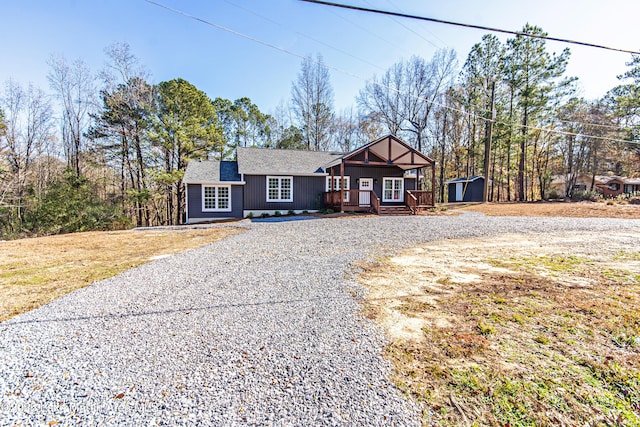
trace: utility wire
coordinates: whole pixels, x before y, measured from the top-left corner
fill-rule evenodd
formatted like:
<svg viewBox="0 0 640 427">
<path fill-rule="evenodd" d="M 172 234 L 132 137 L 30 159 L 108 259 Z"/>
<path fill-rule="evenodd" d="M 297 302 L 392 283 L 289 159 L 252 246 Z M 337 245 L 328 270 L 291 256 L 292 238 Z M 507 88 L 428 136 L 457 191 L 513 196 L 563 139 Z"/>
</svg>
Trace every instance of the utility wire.
<svg viewBox="0 0 640 427">
<path fill-rule="evenodd" d="M 437 49 L 439 48 L 439 46 L 416 31 L 403 23 L 401 20 L 395 19 L 394 17 L 390 17 L 394 22 L 413 34 L 417 36 Z M 367 4 L 371 5 L 368 0 L 364 0 Z"/>
<path fill-rule="evenodd" d="M 281 27 L 289 31 L 291 31 L 300 36 L 308 39 L 314 42 L 334 50 L 352 58 L 360 61 L 370 66 L 378 69 L 384 72 L 384 69 L 377 64 L 371 62 L 364 59 L 358 57 L 344 50 L 331 45 L 308 35 L 295 30 L 267 17 L 256 12 L 250 9 L 248 9 L 229 0 L 223 0 L 228 4 L 252 14 L 266 21 Z"/>
<path fill-rule="evenodd" d="M 343 20 L 349 24 L 356 27 L 374 37 L 386 43 L 390 46 L 401 50 L 410 55 L 413 53 L 404 47 L 388 40 L 382 37 L 378 34 L 363 26 L 349 19 L 342 15 L 337 13 L 332 10 L 329 10 L 333 15 Z"/>
<path fill-rule="evenodd" d="M 169 11 L 197 21 L 204 24 L 240 37 L 279 51 L 303 60 L 309 59 L 315 64 L 320 65 L 319 62 L 305 55 L 300 54 L 279 46 L 245 34 L 224 26 L 212 22 L 179 10 L 175 9 L 152 0 L 142 0 L 146 2 Z M 328 64 L 321 64 L 329 69 L 330 69 L 359 80 L 368 80 L 361 76 Z"/>
<path fill-rule="evenodd" d="M 439 23 L 444 24 L 489 31 L 541 39 L 596 48 L 632 54 L 636 55 L 640 55 L 640 51 L 629 50 L 625 49 L 615 48 L 597 44 L 553 37 L 526 33 L 519 31 L 514 31 L 472 24 L 468 24 L 451 21 L 408 14 L 364 7 L 331 2 L 322 0 L 298 0 L 305 2 L 328 6 L 391 16 Z"/>
<path fill-rule="evenodd" d="M 152 0 L 143 0 L 146 2 L 174 13 L 202 23 L 262 45 L 301 59 L 308 59 L 305 56 L 275 45 L 226 27 L 206 20 L 179 10 L 172 8 Z M 557 130 L 520 124 L 516 124 L 516 127 L 542 131 L 570 136 L 582 136 L 582 137 L 615 142 L 640 144 L 640 141 L 632 141 L 584 134 Z M 488 122 L 493 119 L 458 108 L 438 103 L 415 95 L 410 95 L 417 99 L 426 101 L 433 105 L 448 109 L 452 111 L 458 112 L 464 115 Z M 402 92 L 398 89 L 383 85 L 375 81 L 370 80 L 358 75 L 327 64 L 322 64 L 328 68 L 365 82 L 369 82 L 377 86 L 402 94 Z M 503 122 L 494 121 L 494 123 L 499 123 L 509 127 L 513 125 Z M 313 63 L 320 64 L 316 61 L 311 59 Z"/>
<path fill-rule="evenodd" d="M 448 43 L 444 41 L 434 33 L 427 28 L 423 28 L 423 29 L 437 39 L 443 46 L 447 47 Z M 386 0 L 387 4 L 388 3 L 394 8 L 399 11 L 404 13 L 404 10 L 403 10 L 390 0 Z M 394 19 L 395 22 L 399 22 L 398 21 Z M 367 0 L 367 4 L 371 4 L 368 2 Z"/>
</svg>

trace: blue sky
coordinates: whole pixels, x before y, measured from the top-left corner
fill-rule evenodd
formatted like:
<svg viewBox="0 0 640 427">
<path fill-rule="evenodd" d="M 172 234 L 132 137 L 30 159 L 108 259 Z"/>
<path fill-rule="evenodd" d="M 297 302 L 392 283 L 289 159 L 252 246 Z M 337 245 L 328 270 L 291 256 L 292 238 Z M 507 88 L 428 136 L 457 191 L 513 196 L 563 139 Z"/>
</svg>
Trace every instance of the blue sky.
<svg viewBox="0 0 640 427">
<path fill-rule="evenodd" d="M 320 53 L 329 67 L 335 95 L 335 108 L 339 110 L 355 104 L 355 97 L 367 78 L 380 74 L 397 61 L 415 54 L 429 59 L 438 48 L 454 48 L 462 65 L 472 45 L 479 42 L 485 32 L 433 23 L 417 22 L 330 8 L 292 0 L 156 0 L 157 2 L 281 48 L 291 53 L 277 50 L 171 12 L 141 0 L 3 0 L 0 4 L 3 20 L 0 30 L 1 49 L 0 84 L 11 78 L 25 84 L 29 82 L 48 90 L 46 60 L 53 53 L 61 54 L 70 60 L 81 58 L 97 73 L 105 63 L 104 47 L 116 42 L 127 42 L 149 72 L 153 83 L 180 77 L 189 81 L 213 98 L 220 97 L 231 99 L 247 96 L 265 112 L 271 112 L 281 100 L 289 101 L 292 82 L 299 71 L 302 56 Z M 619 1 L 571 0 L 539 1 L 499 0 L 476 1 L 466 0 L 343 0 L 347 3 L 518 31 L 526 22 L 540 26 L 552 36 L 578 40 L 640 51 L 640 26 L 637 22 L 640 5 L 637 0 Z M 631 55 L 569 45 L 572 54 L 567 74 L 579 77 L 584 97 L 596 99 L 618 83 L 616 75 L 623 73 Z M 566 45 L 548 41 L 548 49 L 559 53 Z M 507 36 L 498 35 L 503 42 Z"/>
</svg>

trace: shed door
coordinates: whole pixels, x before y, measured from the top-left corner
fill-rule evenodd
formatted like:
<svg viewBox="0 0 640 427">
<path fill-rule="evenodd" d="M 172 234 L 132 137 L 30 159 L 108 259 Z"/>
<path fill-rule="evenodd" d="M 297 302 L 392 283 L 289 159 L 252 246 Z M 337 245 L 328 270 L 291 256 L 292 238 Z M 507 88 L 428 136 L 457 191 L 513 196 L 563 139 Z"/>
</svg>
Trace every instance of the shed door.
<svg viewBox="0 0 640 427">
<path fill-rule="evenodd" d="M 373 189 L 373 178 L 359 178 L 359 191 L 360 189 L 359 198 L 359 206 L 370 206 L 370 193 Z"/>
<path fill-rule="evenodd" d="M 456 183 L 456 194 L 455 201 L 463 201 L 463 183 L 458 182 L 460 183 Z"/>
</svg>

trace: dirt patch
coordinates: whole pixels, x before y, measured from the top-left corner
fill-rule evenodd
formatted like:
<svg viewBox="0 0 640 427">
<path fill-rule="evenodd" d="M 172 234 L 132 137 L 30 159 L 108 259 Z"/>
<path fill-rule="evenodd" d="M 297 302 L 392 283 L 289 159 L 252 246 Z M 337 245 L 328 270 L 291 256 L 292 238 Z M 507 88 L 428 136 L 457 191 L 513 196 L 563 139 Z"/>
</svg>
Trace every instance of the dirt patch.
<svg viewBox="0 0 640 427">
<path fill-rule="evenodd" d="M 604 202 L 543 202 L 511 203 L 493 203 L 477 204 L 465 206 L 450 203 L 449 208 L 458 210 L 478 212 L 482 213 L 488 216 L 534 216 L 557 217 L 588 217 L 640 219 L 640 205 L 636 205 L 624 203 L 617 203 L 612 201 Z"/>
<path fill-rule="evenodd" d="M 392 341 L 386 352 L 396 368 L 396 383 L 424 405 L 424 425 L 554 426 L 559 425 L 640 425 L 640 262 L 640 251 L 635 244 L 640 238 L 640 229 L 631 232 L 595 233 L 513 234 L 490 238 L 441 241 L 406 251 L 368 267 L 360 280 L 371 291 L 365 303 L 367 315 L 382 324 Z"/>
<path fill-rule="evenodd" d="M 90 232 L 24 239 L 0 242 L 0 321 L 43 305 L 64 294 L 153 260 L 189 249 L 205 245 L 240 232 L 240 229 L 232 228 L 186 229 L 157 229 L 104 232 Z"/>
</svg>

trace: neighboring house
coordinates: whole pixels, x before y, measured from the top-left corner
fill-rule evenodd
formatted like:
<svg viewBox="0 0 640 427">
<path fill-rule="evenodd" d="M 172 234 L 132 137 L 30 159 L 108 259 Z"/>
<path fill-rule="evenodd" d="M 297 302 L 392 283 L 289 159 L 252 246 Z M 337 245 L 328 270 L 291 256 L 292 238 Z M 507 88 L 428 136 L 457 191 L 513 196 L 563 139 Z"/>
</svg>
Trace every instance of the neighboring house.
<svg viewBox="0 0 640 427">
<path fill-rule="evenodd" d="M 571 194 L 586 191 L 593 189 L 604 197 L 610 198 L 618 196 L 622 194 L 630 194 L 640 191 L 640 178 L 629 178 L 617 176 L 598 175 L 594 176 L 586 173 L 579 173 L 576 177 Z M 569 189 L 565 175 L 557 175 L 552 178 L 550 185 L 550 191 L 555 192 L 560 197 L 566 197 Z"/>
<path fill-rule="evenodd" d="M 445 183 L 448 187 L 448 202 L 483 202 L 485 177 L 481 176 L 472 176 L 470 177 L 462 177 L 447 181 Z"/>
<path fill-rule="evenodd" d="M 625 194 L 629 194 L 640 193 L 640 178 L 630 178 L 626 179 L 624 184 L 623 191 Z"/>
<path fill-rule="evenodd" d="M 568 197 L 568 194 L 573 194 L 589 190 L 592 186 L 593 176 L 585 173 L 578 173 L 571 188 L 569 188 L 568 178 L 567 175 L 555 175 L 551 180 L 549 187 L 550 192 L 555 193 L 560 198 Z"/>
<path fill-rule="evenodd" d="M 230 218 L 238 218 L 255 215 L 295 212 L 314 212 L 326 207 L 339 211 L 367 211 L 379 214 L 390 213 L 415 213 L 421 209 L 433 206 L 433 191 L 416 191 L 418 184 L 418 168 L 433 167 L 434 162 L 393 135 L 388 135 L 348 153 L 321 152 L 237 147 L 236 161 L 189 161 L 183 181 L 186 187 L 186 222 L 191 223 Z"/>
<path fill-rule="evenodd" d="M 617 176 L 596 176 L 596 190 L 604 196 L 602 197 L 612 198 L 618 196 L 623 193 L 626 178 Z"/>
</svg>

